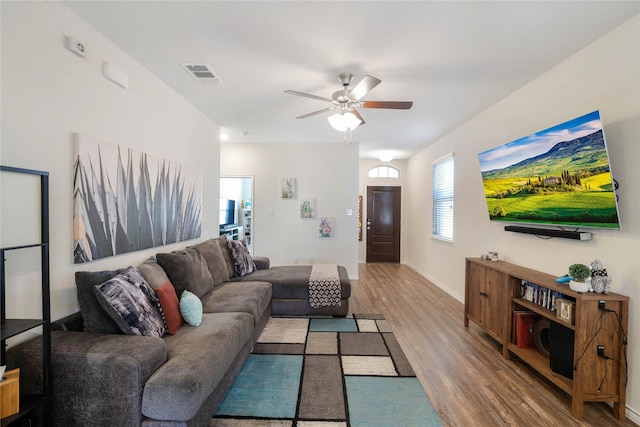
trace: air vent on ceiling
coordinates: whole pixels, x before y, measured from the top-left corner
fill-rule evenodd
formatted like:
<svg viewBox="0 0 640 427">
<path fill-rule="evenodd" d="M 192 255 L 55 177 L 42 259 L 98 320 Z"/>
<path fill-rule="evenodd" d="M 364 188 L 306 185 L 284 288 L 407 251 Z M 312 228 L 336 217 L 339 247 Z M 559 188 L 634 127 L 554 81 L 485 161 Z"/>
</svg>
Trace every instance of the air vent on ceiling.
<svg viewBox="0 0 640 427">
<path fill-rule="evenodd" d="M 189 73 L 195 80 L 202 84 L 215 84 L 219 85 L 223 84 L 220 78 L 216 75 L 208 64 L 202 63 L 183 63 L 182 65 Z"/>
</svg>

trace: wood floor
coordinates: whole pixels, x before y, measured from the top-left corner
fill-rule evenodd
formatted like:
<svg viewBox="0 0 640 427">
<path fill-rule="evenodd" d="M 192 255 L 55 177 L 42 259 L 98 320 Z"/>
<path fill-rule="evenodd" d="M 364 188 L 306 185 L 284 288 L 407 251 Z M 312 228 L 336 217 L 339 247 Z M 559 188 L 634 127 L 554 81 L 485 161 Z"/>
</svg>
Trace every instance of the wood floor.
<svg viewBox="0 0 640 427">
<path fill-rule="evenodd" d="M 551 427 L 564 426 L 636 426 L 627 419 L 623 424 L 612 417 L 610 406 L 602 403 L 586 403 L 582 422 L 573 418 L 570 412 L 570 397 L 517 359 L 508 361 L 502 358 L 498 343 L 485 334 L 477 326 L 463 327 L 463 305 L 406 265 L 396 264 L 359 264 L 359 280 L 352 281 L 352 295 L 350 299 L 350 313 L 379 313 L 384 314 L 445 426 L 547 426 Z"/>
</svg>

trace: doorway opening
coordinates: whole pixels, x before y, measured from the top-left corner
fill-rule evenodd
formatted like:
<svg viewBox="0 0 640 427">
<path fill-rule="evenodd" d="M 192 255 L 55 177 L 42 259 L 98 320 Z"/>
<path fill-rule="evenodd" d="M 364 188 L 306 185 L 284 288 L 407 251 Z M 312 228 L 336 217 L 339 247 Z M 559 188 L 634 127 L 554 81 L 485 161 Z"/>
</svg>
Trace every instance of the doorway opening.
<svg viewBox="0 0 640 427">
<path fill-rule="evenodd" d="M 253 255 L 254 240 L 253 207 L 253 176 L 224 176 L 220 178 L 220 210 L 219 217 L 220 235 L 226 234 L 229 239 L 240 240 L 245 239 L 249 252 Z"/>
</svg>

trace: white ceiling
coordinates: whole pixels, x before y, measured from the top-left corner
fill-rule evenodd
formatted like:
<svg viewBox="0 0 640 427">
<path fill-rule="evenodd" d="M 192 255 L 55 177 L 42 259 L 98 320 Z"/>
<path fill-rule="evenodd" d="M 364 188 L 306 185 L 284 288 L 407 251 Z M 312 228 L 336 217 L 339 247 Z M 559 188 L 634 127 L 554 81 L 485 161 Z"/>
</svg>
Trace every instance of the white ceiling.
<svg viewBox="0 0 640 427">
<path fill-rule="evenodd" d="M 229 134 L 229 142 L 266 143 L 342 143 L 345 136 L 329 127 L 327 113 L 300 120 L 294 118 L 329 106 L 321 101 L 284 94 L 284 90 L 291 89 L 327 97 L 341 88 L 336 76 L 342 72 L 354 73 L 354 84 L 367 73 L 383 81 L 363 100 L 414 101 L 412 110 L 360 109 L 366 124 L 353 131 L 353 142 L 360 144 L 360 158 L 376 158 L 381 150 L 391 150 L 396 158 L 407 158 L 640 12 L 639 1 L 482 1 L 460 2 L 432 1 L 253 1 L 69 1 L 63 3 L 206 114 Z M 180 65 L 186 62 L 208 63 L 225 84 L 216 86 L 199 85 Z"/>
</svg>

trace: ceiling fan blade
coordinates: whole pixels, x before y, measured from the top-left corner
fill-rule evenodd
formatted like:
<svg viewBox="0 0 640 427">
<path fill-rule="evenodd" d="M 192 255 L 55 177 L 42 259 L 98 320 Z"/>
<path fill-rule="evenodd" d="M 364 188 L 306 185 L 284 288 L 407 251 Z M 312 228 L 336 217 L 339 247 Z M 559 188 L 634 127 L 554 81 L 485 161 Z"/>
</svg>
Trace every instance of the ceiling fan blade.
<svg viewBox="0 0 640 427">
<path fill-rule="evenodd" d="M 353 88 L 349 94 L 349 98 L 353 101 L 356 101 L 360 99 L 364 96 L 371 90 L 381 83 L 381 80 L 371 76 L 365 75 L 361 81 Z"/>
<path fill-rule="evenodd" d="M 297 91 L 291 90 L 285 90 L 284 92 L 289 94 L 306 97 L 310 98 L 327 102 L 332 102 L 332 99 L 315 95 L 305 93 Z"/>
<path fill-rule="evenodd" d="M 300 116 L 296 117 L 296 119 L 302 119 L 306 118 L 319 114 L 335 109 L 337 107 L 329 107 L 327 108 L 326 108 L 313 112 Z"/>
<path fill-rule="evenodd" d="M 410 101 L 405 102 L 393 101 L 363 101 L 360 106 L 363 108 L 370 108 L 393 109 L 410 109 L 414 103 Z"/>
<path fill-rule="evenodd" d="M 366 123 L 362 117 L 356 109 L 353 109 L 349 111 L 354 114 L 361 122 L 358 126 L 362 126 L 362 125 L 366 124 Z"/>
</svg>

